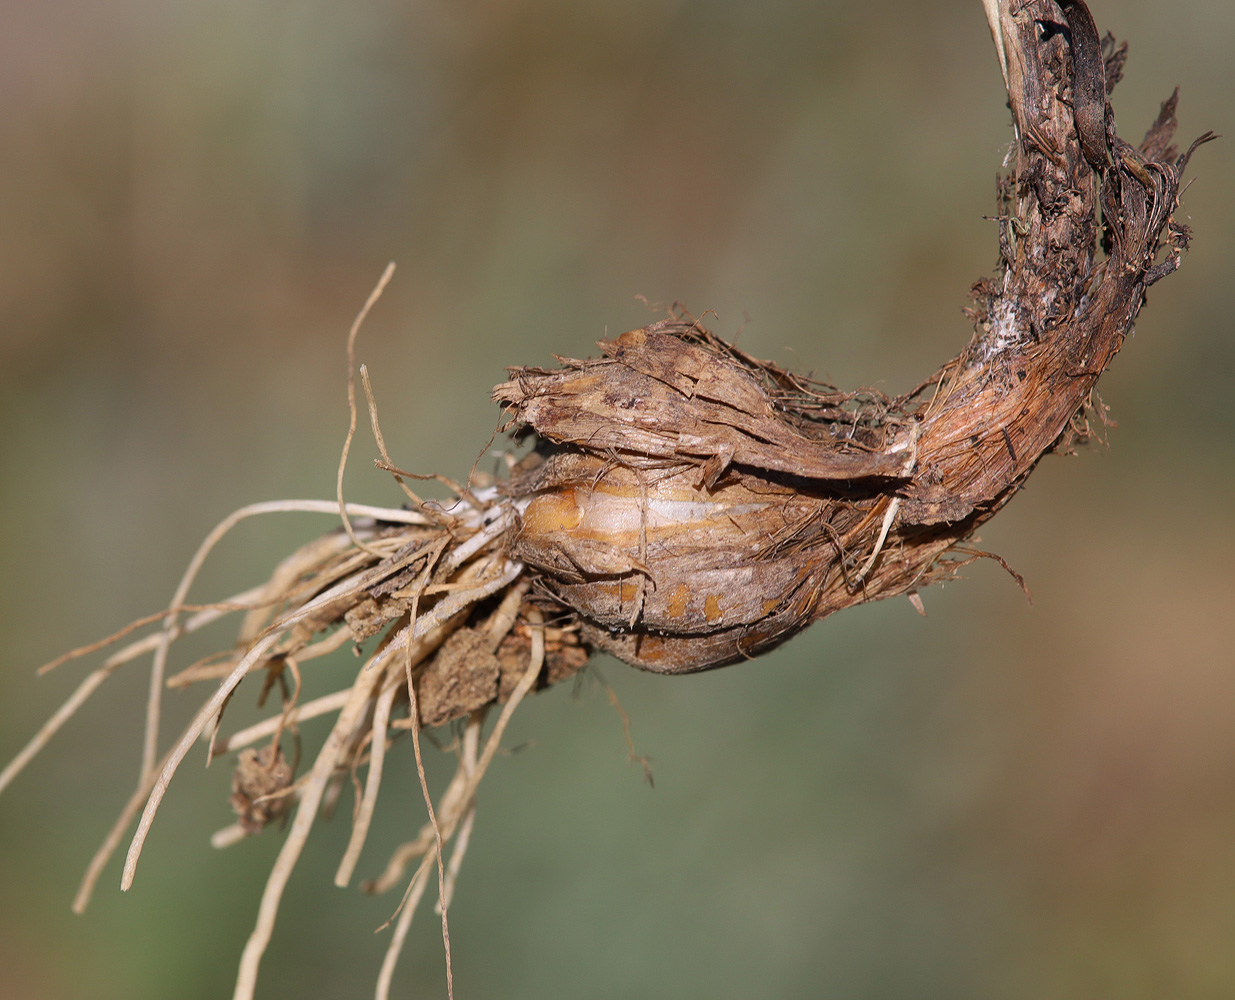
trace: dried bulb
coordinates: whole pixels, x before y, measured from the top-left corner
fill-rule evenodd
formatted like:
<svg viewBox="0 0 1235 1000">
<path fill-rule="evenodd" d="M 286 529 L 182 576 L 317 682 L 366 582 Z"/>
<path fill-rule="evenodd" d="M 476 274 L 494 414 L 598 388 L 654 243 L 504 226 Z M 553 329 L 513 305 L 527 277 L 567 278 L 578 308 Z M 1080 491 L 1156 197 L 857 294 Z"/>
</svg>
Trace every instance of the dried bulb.
<svg viewBox="0 0 1235 1000">
<path fill-rule="evenodd" d="M 839 394 L 802 396 L 826 416 L 786 406 L 765 369 L 686 324 L 665 322 L 600 344 L 608 358 L 566 363 L 559 371 L 519 370 L 494 395 L 513 408 L 515 423 L 535 430 L 539 444 L 507 486 L 522 514 L 511 554 L 538 572 L 543 588 L 578 617 L 587 640 L 625 660 L 656 672 L 679 673 L 712 667 L 759 654 L 812 622 L 828 583 L 844 585 L 843 542 L 832 520 L 856 506 L 839 500 L 858 481 L 895 482 L 913 466 L 916 427 L 910 421 L 864 422 Z M 870 496 L 854 499 L 869 508 Z"/>
</svg>

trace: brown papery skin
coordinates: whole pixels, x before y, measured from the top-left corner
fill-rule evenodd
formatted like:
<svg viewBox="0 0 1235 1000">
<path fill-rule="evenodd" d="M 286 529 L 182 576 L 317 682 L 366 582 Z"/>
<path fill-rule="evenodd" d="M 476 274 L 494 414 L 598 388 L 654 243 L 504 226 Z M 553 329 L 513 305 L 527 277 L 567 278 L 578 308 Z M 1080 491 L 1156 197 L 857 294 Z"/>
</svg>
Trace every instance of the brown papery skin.
<svg viewBox="0 0 1235 1000">
<path fill-rule="evenodd" d="M 1124 53 L 1108 41 L 1098 59 L 1090 49 L 1074 61 L 1066 32 L 1044 32 L 1039 23 L 1058 17 L 1054 4 L 1028 3 L 1002 15 L 1010 98 L 1018 136 L 1014 171 L 999 184 L 1000 263 L 996 274 L 972 288 L 974 337 L 964 351 L 910 393 L 892 400 L 870 390 L 848 394 L 746 356 L 681 314 L 599 344 L 604 356 L 549 369 L 515 368 L 493 396 L 509 410 L 513 430 L 535 436 L 536 447 L 505 487 L 523 512 L 511 549 L 564 617 L 576 619 L 587 641 L 637 666 L 665 674 L 698 671 L 751 657 L 778 644 L 821 617 L 862 602 L 915 592 L 978 556 L 963 543 L 1013 496 L 1044 454 L 1088 437 L 1091 391 L 1131 329 L 1149 285 L 1177 268 L 1189 233 L 1173 220 L 1182 173 L 1194 146 L 1181 156 L 1170 144 L 1175 126 L 1173 95 L 1138 148 L 1117 137 L 1106 96 L 1121 71 Z M 1105 147 L 1093 128 L 1105 121 Z"/>
</svg>

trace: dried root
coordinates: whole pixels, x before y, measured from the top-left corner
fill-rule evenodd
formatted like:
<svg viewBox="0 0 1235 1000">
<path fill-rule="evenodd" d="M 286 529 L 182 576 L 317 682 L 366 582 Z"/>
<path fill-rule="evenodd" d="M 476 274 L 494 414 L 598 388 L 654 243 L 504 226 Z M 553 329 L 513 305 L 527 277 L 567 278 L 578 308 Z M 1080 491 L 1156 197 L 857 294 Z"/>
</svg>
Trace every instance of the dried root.
<svg viewBox="0 0 1235 1000">
<path fill-rule="evenodd" d="M 518 519 L 516 504 L 493 489 L 456 489 L 451 502 L 426 502 L 407 491 L 415 509 L 381 508 L 337 502 L 287 501 L 249 506 L 226 518 L 203 542 L 184 575 L 171 608 L 48 664 L 47 669 L 124 639 L 137 628 L 159 621 L 162 629 L 109 655 L 0 775 L 2 791 L 107 677 L 142 654 L 154 652 L 154 683 L 148 705 L 146 748 L 157 747 L 161 689 L 206 682 L 214 687 L 193 720 L 160 759 L 144 752 L 139 785 L 91 861 L 74 902 L 75 911 L 85 910 L 101 873 L 136 818 L 138 822 L 123 867 L 122 889 L 131 887 L 144 843 L 179 765 L 198 740 L 206 743 L 208 759 L 237 752 L 231 801 L 238 820 L 212 836 L 215 847 L 225 847 L 290 816 L 287 834 L 263 892 L 255 927 L 241 956 L 235 997 L 253 997 L 259 965 L 273 931 L 282 893 L 318 817 L 330 811 L 341 781 L 367 763 L 367 777 L 357 801 L 350 838 L 334 880 L 342 887 L 350 882 L 367 838 L 381 784 L 385 755 L 397 731 L 410 729 L 430 819 L 418 837 L 395 852 L 382 877 L 365 884 L 368 891 L 385 891 L 400 883 L 413 860 L 421 859 L 401 907 L 376 994 L 386 997 L 398 953 L 434 862 L 439 870 L 439 903 L 450 971 L 447 911 L 472 827 L 477 785 L 492 761 L 515 706 L 535 687 L 574 674 L 589 658 L 573 627 L 544 626 L 543 599 L 533 596 L 523 565 L 509 555 L 509 537 Z M 301 548 L 280 563 L 266 583 L 221 602 L 195 607 L 183 602 L 202 565 L 220 539 L 242 520 L 257 515 L 294 511 L 342 514 L 341 527 Z M 436 806 L 429 798 L 420 752 L 419 729 L 465 719 L 457 773 Z M 373 643 L 350 687 L 301 704 L 301 672 L 340 646 Z M 237 645 L 164 678 L 174 641 L 231 613 L 241 614 Z M 260 678 L 259 707 L 277 690 L 280 703 L 268 718 L 239 732 L 220 734 L 226 707 L 244 679 Z M 328 713 L 335 721 L 316 757 L 299 778 L 299 722 Z M 366 377 L 372 423 L 385 467 L 390 465 Z M 481 750 L 482 729 L 489 706 L 505 705 Z M 448 870 L 442 850 L 454 842 Z"/>
<path fill-rule="evenodd" d="M 920 610 L 919 590 L 982 555 L 967 540 L 1016 493 L 1042 456 L 1087 435 L 1095 383 L 1122 344 L 1151 284 L 1177 267 L 1189 233 L 1173 218 L 1188 157 L 1172 148 L 1174 96 L 1138 148 L 1117 136 L 1106 97 L 1122 69 L 1124 50 L 1100 41 L 1081 0 L 1060 3 L 1071 31 L 1042 31 L 1054 3 L 986 3 L 1018 130 L 1015 169 L 1001 184 L 999 273 L 973 286 L 975 337 L 961 354 L 903 397 L 843 392 L 744 355 L 682 313 L 600 344 L 602 356 L 549 369 L 515 368 L 493 396 L 507 408 L 510 430 L 533 443 L 508 480 L 482 489 L 454 485 L 451 502 L 422 501 L 387 453 L 366 371 L 360 370 L 382 468 L 392 472 L 411 507 L 375 508 L 344 503 L 342 461 L 336 502 L 290 501 L 246 507 L 221 523 L 199 548 L 168 609 L 48 667 L 121 641 L 140 625 L 162 622 L 156 634 L 131 642 L 97 667 L 0 775 L 2 790 L 110 674 L 142 654 L 155 654 L 139 785 L 89 866 L 73 907 L 83 910 L 104 867 L 136 819 L 121 884 L 128 889 L 163 797 L 187 753 L 201 740 L 211 758 L 238 753 L 231 799 L 238 819 L 213 837 L 222 847 L 291 817 L 240 964 L 235 997 L 251 998 L 285 886 L 313 827 L 350 773 L 359 788 L 350 838 L 334 880 L 350 883 L 368 835 L 391 740 L 409 729 L 429 819 L 364 889 L 380 893 L 408 882 L 376 988 L 386 998 L 399 951 L 435 868 L 450 988 L 448 909 L 474 823 L 477 787 L 494 757 L 512 712 L 530 691 L 577 673 L 596 647 L 643 668 L 671 674 L 700 670 L 758 655 L 826 615 L 862 602 L 906 593 Z M 245 517 L 291 511 L 334 513 L 342 526 L 288 556 L 264 584 L 211 605 L 186 604 L 193 579 L 219 538 Z M 419 731 L 462 719 L 456 774 L 436 803 L 425 788 Z M 165 677 L 175 640 L 231 613 L 242 615 L 235 647 Z M 300 702 L 302 673 L 332 650 L 372 643 L 349 688 Z M 159 704 L 164 686 L 214 685 L 194 719 L 159 758 Z M 248 677 L 261 679 L 259 702 L 280 701 L 266 719 L 239 732 L 221 733 L 226 706 Z M 317 755 L 300 775 L 298 724 L 324 714 L 335 720 Z M 391 273 L 387 271 L 348 336 L 350 422 L 344 461 L 356 427 L 354 343 L 361 321 Z M 502 712 L 487 738 L 482 729 L 492 705 Z"/>
</svg>

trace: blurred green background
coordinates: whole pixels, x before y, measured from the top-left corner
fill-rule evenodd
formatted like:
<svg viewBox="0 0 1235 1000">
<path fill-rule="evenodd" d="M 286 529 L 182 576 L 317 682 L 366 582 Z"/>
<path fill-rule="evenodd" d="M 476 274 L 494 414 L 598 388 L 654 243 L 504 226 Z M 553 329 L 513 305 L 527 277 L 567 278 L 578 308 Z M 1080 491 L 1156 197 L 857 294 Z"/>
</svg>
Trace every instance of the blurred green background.
<svg viewBox="0 0 1235 1000">
<path fill-rule="evenodd" d="M 486 394 L 508 365 L 590 353 L 594 339 L 650 321 L 643 303 L 683 302 L 750 351 L 848 385 L 904 391 L 967 342 L 966 288 L 995 263 L 994 178 L 1011 137 L 998 69 L 978 2 L 432 0 L 341 4 L 66 0 L 0 7 L 0 619 L 0 759 L 12 755 L 85 673 L 80 663 L 36 681 L 37 664 L 165 604 L 200 537 L 233 507 L 283 496 L 329 497 L 345 425 L 344 332 L 388 259 L 400 268 L 361 336 L 395 460 L 405 467 L 464 476 L 497 420 Z M 1101 391 L 1119 427 L 1075 458 L 1050 457 L 982 539 L 1029 579 L 1034 607 L 993 563 L 972 566 L 965 582 L 925 592 L 925 620 L 903 600 L 848 611 L 752 664 L 689 678 L 659 678 L 603 661 L 657 774 L 653 791 L 627 761 L 618 718 L 595 687 L 553 689 L 519 710 L 510 745 L 483 785 L 476 833 L 451 919 L 459 997 L 1197 998 L 1235 995 L 1235 599 L 1233 564 L 1235 167 L 1229 138 L 1200 151 L 1182 211 L 1197 233 L 1183 270 L 1159 285 Z M 229 821 L 227 769 L 186 766 L 159 815 L 133 893 L 120 895 L 115 862 L 84 919 L 68 912 L 79 874 L 136 780 L 143 675 L 121 672 L 0 800 L 0 996 L 43 1000 L 227 996 L 279 833 L 215 853 L 206 836 Z M 1133 43 L 1127 78 L 1114 95 L 1121 130 L 1136 139 L 1177 83 L 1182 135 L 1233 133 L 1235 6 L 1226 0 L 1094 2 L 1097 23 Z M 395 904 L 330 884 L 348 830 L 344 813 L 311 838 L 263 969 L 261 996 L 369 996 L 386 938 L 372 934 Z M 195 594 L 204 599 L 240 590 L 329 519 L 295 514 L 249 526 L 222 548 Z M 401 742 L 359 875 L 372 875 L 423 814 Z M 399 969 L 398 996 L 444 997 L 440 932 L 426 910 Z M 398 502 L 362 436 L 347 487 L 351 499 Z M 345 658 L 320 669 L 319 691 L 338 686 L 355 666 Z M 171 696 L 172 721 L 187 719 L 197 694 Z M 450 761 L 431 754 L 438 787 Z"/>
</svg>

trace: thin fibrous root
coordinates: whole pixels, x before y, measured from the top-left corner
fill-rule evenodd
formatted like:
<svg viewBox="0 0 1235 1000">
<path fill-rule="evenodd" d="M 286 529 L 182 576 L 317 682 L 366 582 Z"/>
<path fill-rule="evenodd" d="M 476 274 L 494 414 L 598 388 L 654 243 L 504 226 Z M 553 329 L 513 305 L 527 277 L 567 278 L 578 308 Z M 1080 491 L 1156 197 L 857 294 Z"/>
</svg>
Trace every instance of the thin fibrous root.
<svg viewBox="0 0 1235 1000">
<path fill-rule="evenodd" d="M 268 718 L 251 726 L 216 741 L 213 755 L 218 756 L 250 745 L 276 732 L 280 724 L 281 717 L 276 716 Z M 341 709 L 346 702 L 350 693 L 349 689 L 335 692 L 310 701 L 291 710 L 286 717 L 286 724 L 291 725 Z"/>
<path fill-rule="evenodd" d="M 260 903 L 255 927 L 243 950 L 234 993 L 235 1000 L 251 1000 L 254 994 L 259 966 L 272 934 L 283 892 L 316 819 L 326 785 L 339 766 L 349 744 L 353 728 L 366 708 L 370 692 L 384 674 L 374 663 L 359 671 L 349 697 L 326 740 L 300 793 L 296 814 L 283 845 L 269 875 Z M 393 641 L 379 657 L 386 662 L 408 639 L 409 627 L 399 634 L 403 641 Z"/>
<path fill-rule="evenodd" d="M 394 700 L 401 690 L 402 675 L 396 672 L 392 678 L 388 676 L 375 706 L 371 726 L 372 739 L 365 787 L 353 825 L 351 836 L 335 876 L 335 885 L 345 888 L 350 881 L 369 831 L 381 782 L 387 742 L 387 730 Z"/>
<path fill-rule="evenodd" d="M 397 632 L 374 657 L 359 670 L 357 679 L 300 793 L 296 814 L 264 890 L 255 927 L 242 954 L 234 996 L 235 1000 L 251 1000 L 254 992 L 259 965 L 271 937 L 281 897 L 318 814 L 328 782 L 345 765 L 357 731 L 369 709 L 373 690 L 380 690 L 389 673 L 396 669 L 394 656 L 405 651 L 413 666 L 432 653 L 463 620 L 476 604 L 511 584 L 522 570 L 521 565 L 507 562 L 495 576 L 474 582 L 472 588 L 443 596 L 433 607 Z M 363 846 L 363 829 L 356 840 Z"/>
<path fill-rule="evenodd" d="M 396 523 L 425 524 L 428 520 L 419 513 L 343 503 L 335 503 L 310 500 L 287 500 L 256 503 L 239 509 L 220 522 L 204 539 L 188 565 L 171 603 L 173 609 L 165 619 L 152 666 L 143 749 L 141 773 L 143 780 L 153 767 L 157 749 L 161 699 L 166 661 L 178 615 L 174 610 L 183 604 L 188 591 L 209 554 L 223 537 L 242 520 L 263 514 L 299 511 L 348 516 L 353 513 Z M 350 530 L 350 520 L 345 520 Z"/>
<path fill-rule="evenodd" d="M 460 839 L 451 860 L 452 877 L 448 881 L 443 874 L 439 883 L 439 908 L 445 915 L 471 830 L 474 814 L 476 789 L 497 752 L 506 728 L 518 705 L 534 686 L 544 665 L 545 648 L 543 623 L 539 612 L 533 608 L 528 610 L 531 621 L 531 648 L 527 667 L 501 713 L 479 759 L 470 764 L 475 748 L 474 742 L 469 750 L 465 735 L 465 750 L 454 779 L 439 803 L 436 823 L 426 824 L 417 840 L 405 845 L 397 862 L 393 857 L 382 882 L 390 875 L 392 867 L 403 866 L 419 854 L 422 858 L 399 910 L 394 932 L 383 961 L 376 989 L 376 1000 L 388 1000 L 391 979 L 417 906 L 423 894 L 431 864 L 440 862 L 442 847 L 459 831 Z M 468 735 L 478 731 L 479 722 L 475 716 L 469 724 Z"/>
</svg>

